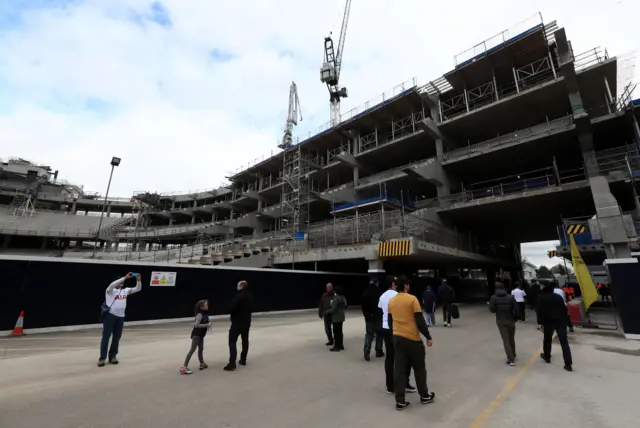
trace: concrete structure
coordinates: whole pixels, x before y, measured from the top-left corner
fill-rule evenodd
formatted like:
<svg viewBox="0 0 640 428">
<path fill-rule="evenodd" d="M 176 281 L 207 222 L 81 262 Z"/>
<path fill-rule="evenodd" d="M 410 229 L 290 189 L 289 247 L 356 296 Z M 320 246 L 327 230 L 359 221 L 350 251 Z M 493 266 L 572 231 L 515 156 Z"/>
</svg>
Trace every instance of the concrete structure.
<svg viewBox="0 0 640 428">
<path fill-rule="evenodd" d="M 542 338 L 532 322 L 517 326 L 518 359 L 516 368 L 504 365 L 502 346 L 493 316 L 484 305 L 461 307 L 462 317 L 451 329 L 433 328 L 434 346 L 427 350 L 428 385 L 436 394 L 436 403 L 421 407 L 415 394 L 406 394 L 413 406 L 402 412 L 394 411 L 394 398 L 385 393 L 383 359 L 362 360 L 363 321 L 358 309 L 349 312 L 344 327 L 346 352 L 336 353 L 326 351 L 322 324 L 315 313 L 257 316 L 253 320 L 248 365 L 232 373 L 222 371 L 227 359 L 227 318 L 214 320 L 213 331 L 206 336 L 204 355 L 210 369 L 182 377 L 177 373 L 189 346 L 190 323 L 125 326 L 119 357 L 121 365 L 95 368 L 100 337 L 99 329 L 31 335 L 21 338 L 0 338 L 0 412 L 3 426 L 15 428 L 90 426 L 95 428 L 148 427 L 325 428 L 329 419 L 334 427 L 425 426 L 440 428 L 508 428 L 548 426 L 562 428 L 575 427 L 578 420 L 583 427 L 615 428 L 636 426 L 640 414 L 637 404 L 637 386 L 640 381 L 637 345 L 606 333 L 579 329 L 571 337 L 575 372 L 563 372 L 559 346 L 554 342 L 551 365 L 545 364 L 538 356 Z M 144 305 L 144 290 L 138 297 L 129 305 Z M 191 368 L 198 367 L 195 356 Z"/>
<path fill-rule="evenodd" d="M 637 122 L 640 113 L 631 97 L 632 85 L 617 93 L 617 59 L 600 47 L 575 54 L 563 28 L 536 17 L 475 46 L 472 55 L 465 52 L 455 57 L 455 68 L 426 84 L 407 82 L 362 107 L 343 114 L 337 126 L 325 125 L 318 132 L 288 149 L 253 162 L 227 176 L 230 183 L 219 188 L 174 194 L 136 192 L 131 208 L 134 220 L 105 235 L 106 246 L 100 257 L 203 263 L 230 263 L 246 266 L 294 266 L 300 269 L 326 269 L 328 264 L 376 273 L 425 269 L 480 268 L 488 271 L 520 269 L 520 243 L 556 239 L 563 219 L 581 217 L 595 218 L 603 252 L 609 257 L 628 257 L 630 240 L 636 239 L 633 217 L 640 212 L 635 190 L 635 166 L 639 135 Z"/>
</svg>

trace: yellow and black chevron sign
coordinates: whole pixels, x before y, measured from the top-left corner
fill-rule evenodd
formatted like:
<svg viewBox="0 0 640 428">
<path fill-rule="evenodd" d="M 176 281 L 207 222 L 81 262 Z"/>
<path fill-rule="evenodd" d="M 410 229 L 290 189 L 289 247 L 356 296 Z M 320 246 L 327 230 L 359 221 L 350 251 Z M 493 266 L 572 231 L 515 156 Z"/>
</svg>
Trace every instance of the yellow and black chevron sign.
<svg viewBox="0 0 640 428">
<path fill-rule="evenodd" d="M 577 224 L 575 225 L 571 225 L 567 227 L 567 233 L 570 235 L 580 234 L 585 232 L 585 225 L 583 224 Z"/>
<path fill-rule="evenodd" d="M 381 242 L 378 245 L 379 257 L 388 257 L 407 256 L 411 254 L 410 240 L 399 240 L 401 241 Z"/>
<path fill-rule="evenodd" d="M 548 251 L 548 253 L 547 253 L 549 258 L 551 258 L 556 257 L 557 253 L 555 250 L 550 250 L 552 251 Z"/>
</svg>

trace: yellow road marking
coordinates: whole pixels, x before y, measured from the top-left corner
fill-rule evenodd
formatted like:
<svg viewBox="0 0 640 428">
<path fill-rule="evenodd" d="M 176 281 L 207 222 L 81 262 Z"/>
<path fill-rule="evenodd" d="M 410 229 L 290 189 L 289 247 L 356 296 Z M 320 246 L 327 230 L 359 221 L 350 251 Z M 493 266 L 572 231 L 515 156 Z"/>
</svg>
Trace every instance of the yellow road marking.
<svg viewBox="0 0 640 428">
<path fill-rule="evenodd" d="M 509 380 L 505 386 L 495 398 L 489 403 L 469 426 L 469 428 L 482 428 L 496 409 L 513 390 L 517 385 L 536 360 L 540 358 L 539 354 L 543 351 L 540 347 L 516 375 Z M 556 338 L 555 332 L 552 341 Z"/>
</svg>

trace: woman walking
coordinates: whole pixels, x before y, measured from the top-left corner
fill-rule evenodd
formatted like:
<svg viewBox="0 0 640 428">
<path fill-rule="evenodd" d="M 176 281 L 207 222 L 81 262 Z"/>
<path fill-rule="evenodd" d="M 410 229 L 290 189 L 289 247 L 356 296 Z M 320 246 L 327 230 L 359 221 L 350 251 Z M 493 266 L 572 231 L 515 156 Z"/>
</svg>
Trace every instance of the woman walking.
<svg viewBox="0 0 640 428">
<path fill-rule="evenodd" d="M 199 300 L 195 307 L 195 321 L 191 336 L 191 347 L 180 370 L 180 374 L 188 375 L 193 373 L 188 367 L 190 360 L 197 347 L 200 365 L 199 369 L 202 370 L 208 367 L 203 358 L 203 351 L 204 339 L 212 324 L 209 320 L 207 313 L 208 309 L 208 300 Z"/>
</svg>

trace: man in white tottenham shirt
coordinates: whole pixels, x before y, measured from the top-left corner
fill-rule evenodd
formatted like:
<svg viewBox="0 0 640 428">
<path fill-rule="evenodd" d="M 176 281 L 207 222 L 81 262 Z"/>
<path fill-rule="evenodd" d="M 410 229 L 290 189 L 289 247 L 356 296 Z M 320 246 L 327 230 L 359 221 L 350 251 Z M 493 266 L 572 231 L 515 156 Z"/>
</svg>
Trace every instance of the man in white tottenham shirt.
<svg viewBox="0 0 640 428">
<path fill-rule="evenodd" d="M 127 297 L 140 291 L 142 287 L 142 278 L 140 274 L 128 272 L 126 276 L 111 283 L 107 288 L 105 292 L 105 305 L 109 308 L 108 313 L 104 314 L 103 324 L 102 339 L 100 349 L 100 357 L 98 363 L 98 367 L 104 367 L 108 349 L 109 364 L 118 364 L 117 358 L 119 342 L 123 331 L 125 312 L 127 304 Z M 137 283 L 135 288 L 122 288 L 126 280 L 135 277 Z M 109 340 L 112 336 L 111 346 L 109 349 Z"/>
<path fill-rule="evenodd" d="M 398 281 L 403 288 L 406 281 L 404 278 L 392 278 L 390 288 L 379 297 L 378 308 L 382 310 L 382 329 L 385 348 L 385 364 L 386 386 L 386 390 L 388 394 L 394 394 L 394 372 L 395 352 L 393 342 L 393 332 L 389 329 L 388 318 L 388 313 L 389 301 L 398 294 L 396 290 Z M 406 392 L 417 392 L 416 388 L 410 385 L 409 378 L 411 370 L 411 366 L 407 364 Z"/>
<path fill-rule="evenodd" d="M 516 287 L 511 293 L 518 305 L 520 310 L 520 322 L 525 322 L 525 312 L 526 308 L 525 303 L 526 292 L 525 292 L 521 283 L 515 282 Z"/>
</svg>

